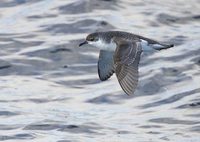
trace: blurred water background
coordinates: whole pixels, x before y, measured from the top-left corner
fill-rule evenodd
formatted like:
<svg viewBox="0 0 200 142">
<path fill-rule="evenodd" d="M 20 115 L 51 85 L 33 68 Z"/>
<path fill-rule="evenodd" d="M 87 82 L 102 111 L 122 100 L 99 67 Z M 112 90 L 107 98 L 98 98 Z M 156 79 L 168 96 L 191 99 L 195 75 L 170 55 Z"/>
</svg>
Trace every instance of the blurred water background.
<svg viewBox="0 0 200 142">
<path fill-rule="evenodd" d="M 38 142 L 142 142 L 200 142 L 200 0 L 87 0 L 0 0 L 0 141 L 13 142 L 19 141 Z M 89 47 L 77 48 L 79 43 L 83 40 L 88 33 L 107 30 L 121 30 L 143 35 L 161 41 L 175 43 L 176 47 L 163 51 L 143 54 L 140 64 L 140 81 L 135 95 L 130 97 L 122 91 L 115 76 L 105 82 L 99 81 L 97 73 L 98 50 Z"/>
</svg>

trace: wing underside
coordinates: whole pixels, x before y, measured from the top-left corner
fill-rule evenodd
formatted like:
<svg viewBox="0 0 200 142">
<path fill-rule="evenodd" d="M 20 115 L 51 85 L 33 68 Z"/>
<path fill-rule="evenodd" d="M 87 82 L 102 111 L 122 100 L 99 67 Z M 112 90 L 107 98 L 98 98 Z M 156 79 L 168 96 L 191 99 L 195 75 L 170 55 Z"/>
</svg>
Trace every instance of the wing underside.
<svg viewBox="0 0 200 142">
<path fill-rule="evenodd" d="M 112 51 L 111 51 L 100 50 L 98 65 L 98 73 L 100 80 L 104 81 L 111 77 L 114 72 L 113 63 L 114 65 L 113 56 L 114 52 Z"/>
</svg>

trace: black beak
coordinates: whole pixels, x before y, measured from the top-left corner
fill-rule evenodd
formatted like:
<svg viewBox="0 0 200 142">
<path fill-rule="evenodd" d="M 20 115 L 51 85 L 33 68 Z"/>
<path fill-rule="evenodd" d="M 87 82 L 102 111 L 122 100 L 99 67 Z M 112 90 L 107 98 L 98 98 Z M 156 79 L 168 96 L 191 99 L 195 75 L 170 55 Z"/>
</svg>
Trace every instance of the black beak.
<svg viewBox="0 0 200 142">
<path fill-rule="evenodd" d="M 89 42 L 85 41 L 81 43 L 80 42 L 79 47 L 85 44 L 89 44 L 87 43 Z"/>
</svg>

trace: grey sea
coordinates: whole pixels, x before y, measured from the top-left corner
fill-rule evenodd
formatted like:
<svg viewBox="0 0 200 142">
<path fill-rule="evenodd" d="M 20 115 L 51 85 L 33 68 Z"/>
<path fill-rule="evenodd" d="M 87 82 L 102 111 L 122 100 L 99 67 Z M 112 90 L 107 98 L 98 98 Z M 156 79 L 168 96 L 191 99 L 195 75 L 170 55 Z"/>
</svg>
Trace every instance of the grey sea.
<svg viewBox="0 0 200 142">
<path fill-rule="evenodd" d="M 101 0 L 0 0 L 0 141 L 11 142 L 23 141 L 28 142 L 200 142 L 200 0 Z M 108 30 L 120 30 L 142 35 L 156 40 L 175 44 L 174 48 L 160 51 L 143 53 L 140 64 L 140 76 L 138 88 L 133 96 L 127 96 L 122 90 L 115 75 L 107 81 L 100 82 L 97 72 L 98 50 L 89 46 L 78 48 L 78 44 L 83 41 L 87 34 L 97 31 L 106 31 Z"/>
</svg>

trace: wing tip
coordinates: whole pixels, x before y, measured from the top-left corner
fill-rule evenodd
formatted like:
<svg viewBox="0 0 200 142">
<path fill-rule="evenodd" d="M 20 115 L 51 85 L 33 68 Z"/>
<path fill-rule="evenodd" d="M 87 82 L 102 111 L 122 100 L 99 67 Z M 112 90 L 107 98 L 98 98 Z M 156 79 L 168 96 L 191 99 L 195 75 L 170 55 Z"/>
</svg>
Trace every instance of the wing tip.
<svg viewBox="0 0 200 142">
<path fill-rule="evenodd" d="M 135 95 L 134 94 L 136 90 L 138 85 L 138 80 L 139 82 L 138 77 L 139 79 L 138 70 L 133 69 L 135 68 L 130 68 L 130 67 L 128 68 L 132 70 L 128 71 L 129 75 L 125 77 L 135 76 L 134 79 L 131 77 L 132 78 L 131 80 L 126 78 L 122 79 L 124 80 L 119 80 L 118 75 L 117 77 L 120 85 L 123 91 L 129 96 Z M 131 90 L 130 88 L 131 86 Z"/>
<path fill-rule="evenodd" d="M 127 96 L 131 96 L 134 95 L 134 94 L 136 90 L 136 89 L 135 87 L 133 92 L 129 92 L 121 86 L 122 90 L 124 91 Z"/>
<path fill-rule="evenodd" d="M 112 72 L 109 72 L 109 74 L 103 77 L 103 75 L 102 77 L 99 69 L 98 70 L 99 79 L 102 81 L 106 81 L 107 80 L 113 75 L 114 71 L 112 69 Z"/>
</svg>

